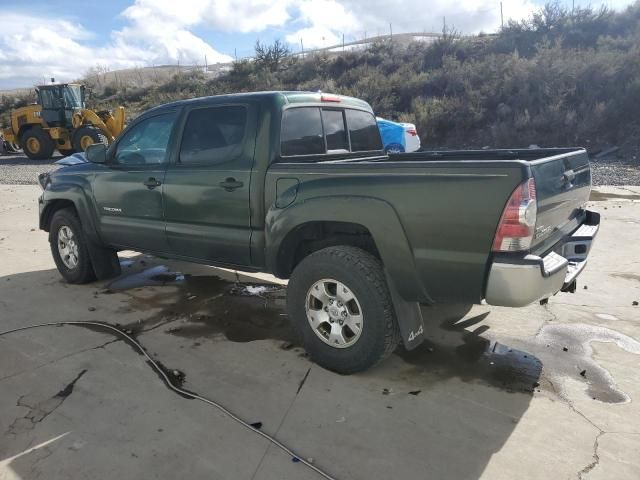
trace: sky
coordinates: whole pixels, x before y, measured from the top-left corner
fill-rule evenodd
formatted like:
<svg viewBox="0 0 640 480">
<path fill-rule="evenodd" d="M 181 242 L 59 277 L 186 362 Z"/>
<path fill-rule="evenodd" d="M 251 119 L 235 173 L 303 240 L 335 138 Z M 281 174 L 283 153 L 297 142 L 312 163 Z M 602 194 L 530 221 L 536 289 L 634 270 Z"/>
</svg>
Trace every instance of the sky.
<svg viewBox="0 0 640 480">
<path fill-rule="evenodd" d="M 251 56 L 256 39 L 269 44 L 278 38 L 288 43 L 291 49 L 322 47 L 341 43 L 343 35 L 347 41 L 389 33 L 389 23 L 394 33 L 441 31 L 444 16 L 448 25 L 463 33 L 493 32 L 500 26 L 500 0 L 314 0 L 82 0 L 0 0 L 1 23 L 0 30 L 0 90 L 32 86 L 54 76 L 59 81 L 68 81 L 82 77 L 90 68 L 99 67 L 111 70 L 156 65 L 218 63 Z M 507 0 L 503 2 L 505 20 L 525 18 L 546 0 Z M 630 4 L 633 0 L 610 0 L 603 3 L 618 10 Z M 575 6 L 598 5 L 598 0 L 575 0 Z M 564 4 L 571 6 L 572 0 L 563 0 Z"/>
</svg>

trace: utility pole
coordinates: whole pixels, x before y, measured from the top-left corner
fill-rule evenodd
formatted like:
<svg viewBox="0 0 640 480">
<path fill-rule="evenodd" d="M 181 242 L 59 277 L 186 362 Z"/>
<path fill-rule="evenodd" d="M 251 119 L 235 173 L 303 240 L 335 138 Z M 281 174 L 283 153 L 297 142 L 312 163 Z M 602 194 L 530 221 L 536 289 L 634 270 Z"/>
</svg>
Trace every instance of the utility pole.
<svg viewBox="0 0 640 480">
<path fill-rule="evenodd" d="M 392 25 L 393 24 L 389 23 L 390 39 L 392 40 L 393 33 L 392 30 Z"/>
<path fill-rule="evenodd" d="M 443 35 L 446 34 L 446 18 L 447 17 L 443 16 Z"/>
<path fill-rule="evenodd" d="M 300 38 L 301 52 L 303 60 L 304 58 L 304 53 L 303 40 L 304 39 Z"/>
<path fill-rule="evenodd" d="M 501 28 L 504 29 L 504 24 L 503 7 L 503 2 L 500 2 L 500 6 L 501 22 Z"/>
<path fill-rule="evenodd" d="M 342 51 L 344 54 L 345 44 L 345 40 L 344 33 L 342 33 Z"/>
<path fill-rule="evenodd" d="M 238 48 L 234 47 L 234 54 L 236 64 L 238 62 L 237 49 Z"/>
</svg>

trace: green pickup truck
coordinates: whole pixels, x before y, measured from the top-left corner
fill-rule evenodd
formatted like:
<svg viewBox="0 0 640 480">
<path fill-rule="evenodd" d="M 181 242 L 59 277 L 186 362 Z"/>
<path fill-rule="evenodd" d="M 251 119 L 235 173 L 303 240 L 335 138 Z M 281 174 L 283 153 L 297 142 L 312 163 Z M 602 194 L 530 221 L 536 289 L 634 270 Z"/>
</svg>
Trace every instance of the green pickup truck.
<svg viewBox="0 0 640 480">
<path fill-rule="evenodd" d="M 52 254 L 62 276 L 70 283 L 83 283 L 120 274 L 117 251 L 125 249 L 250 272 L 267 272 L 288 281 L 288 316 L 313 361 L 339 373 L 354 373 L 374 365 L 402 343 L 410 350 L 423 341 L 423 306 L 439 303 L 481 303 L 517 307 L 545 299 L 561 291 L 574 291 L 599 225 L 599 215 L 585 209 L 591 186 L 589 158 L 583 149 L 432 151 L 386 156 L 371 107 L 364 101 L 344 96 L 304 92 L 263 92 L 190 99 L 156 107 L 137 117 L 111 146 L 94 145 L 83 155 L 65 158 L 61 169 L 40 176 L 40 228 L 49 233 Z"/>
</svg>

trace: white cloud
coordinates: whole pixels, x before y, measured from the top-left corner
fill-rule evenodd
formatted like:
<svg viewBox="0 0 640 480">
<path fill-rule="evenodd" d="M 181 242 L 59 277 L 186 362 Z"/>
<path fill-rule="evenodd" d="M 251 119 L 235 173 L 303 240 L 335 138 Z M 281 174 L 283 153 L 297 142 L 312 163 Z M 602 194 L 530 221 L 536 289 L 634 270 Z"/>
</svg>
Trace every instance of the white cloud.
<svg viewBox="0 0 640 480">
<path fill-rule="evenodd" d="M 15 14 L 8 14 L 3 16 L 4 25 L 0 33 L 0 80 L 15 77 L 23 78 L 27 77 L 41 80 L 43 76 L 70 77 L 76 75 L 83 59 L 90 59 L 92 55 L 92 50 L 82 44 L 91 37 L 81 26 L 65 20 L 53 20 L 49 18 L 41 18 Z"/>
<path fill-rule="evenodd" d="M 180 1 L 170 0 L 136 0 L 134 4 L 123 11 L 123 16 L 148 30 L 156 27 L 185 28 L 201 24 L 205 24 L 219 31 L 244 33 L 261 31 L 269 27 L 282 26 L 289 20 L 288 10 L 295 0 L 184 0 Z"/>
<path fill-rule="evenodd" d="M 280 29 L 288 42 L 297 46 L 302 38 L 305 48 L 335 45 L 341 42 L 343 33 L 348 39 L 387 34 L 391 22 L 394 32 L 441 31 L 443 16 L 448 26 L 464 33 L 496 31 L 500 24 L 500 2 L 495 0 L 340 0 L 136 0 L 120 14 L 126 25 L 101 42 L 79 24 L 65 19 L 14 13 L 4 7 L 0 32 L 0 85 L 29 85 L 50 76 L 66 80 L 79 77 L 91 67 L 99 65 L 113 69 L 155 64 L 202 63 L 206 57 L 209 63 L 231 61 L 230 57 L 217 50 L 194 32 L 196 28 L 232 33 L 261 32 L 270 28 Z M 503 2 L 505 20 L 525 18 L 540 5 L 533 0 L 511 0 Z M 605 3 L 620 10 L 630 4 L 632 0 L 611 0 Z"/>
<path fill-rule="evenodd" d="M 298 43 L 302 38 L 305 48 L 313 48 L 334 45 L 340 42 L 342 35 L 353 35 L 362 28 L 360 21 L 356 15 L 337 0 L 303 0 L 297 5 L 298 11 L 297 20 L 303 24 L 308 25 L 286 36 L 286 40 L 291 43 Z"/>
</svg>

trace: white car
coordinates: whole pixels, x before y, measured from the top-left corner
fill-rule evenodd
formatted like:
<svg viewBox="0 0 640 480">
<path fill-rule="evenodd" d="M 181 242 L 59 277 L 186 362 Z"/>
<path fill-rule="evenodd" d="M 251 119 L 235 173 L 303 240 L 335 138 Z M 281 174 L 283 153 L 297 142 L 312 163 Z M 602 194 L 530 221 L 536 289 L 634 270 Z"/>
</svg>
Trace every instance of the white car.
<svg viewBox="0 0 640 480">
<path fill-rule="evenodd" d="M 414 152 L 420 149 L 421 142 L 414 124 L 410 123 L 403 123 L 395 122 L 378 117 L 377 122 L 381 135 L 385 151 L 388 153 L 407 153 Z"/>
<path fill-rule="evenodd" d="M 421 148 L 421 141 L 416 129 L 415 125 L 411 123 L 401 123 L 405 130 L 405 152 L 409 153 L 417 151 Z"/>
</svg>

